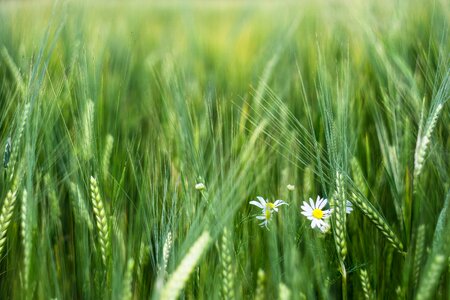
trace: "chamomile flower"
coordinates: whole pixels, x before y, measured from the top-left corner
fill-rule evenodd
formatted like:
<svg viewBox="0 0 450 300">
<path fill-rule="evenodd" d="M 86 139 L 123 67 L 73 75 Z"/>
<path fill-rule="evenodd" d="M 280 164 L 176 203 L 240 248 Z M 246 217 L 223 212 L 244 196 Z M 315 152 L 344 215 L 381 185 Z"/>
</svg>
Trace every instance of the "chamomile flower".
<svg viewBox="0 0 450 300">
<path fill-rule="evenodd" d="M 319 195 L 315 203 L 310 197 L 309 201 L 309 205 L 307 202 L 303 201 L 303 205 L 301 206 L 302 212 L 301 212 L 307 219 L 311 221 L 311 227 L 313 228 L 317 227 L 323 232 L 327 232 L 330 226 L 327 219 L 330 218 L 332 210 L 330 209 L 324 209 L 327 203 L 327 199 L 321 198 Z"/>
<path fill-rule="evenodd" d="M 263 197 L 259 196 L 257 197 L 258 201 L 250 201 L 249 203 L 261 209 L 262 209 L 261 214 L 256 217 L 258 220 L 262 220 L 264 221 L 258 225 L 263 226 L 267 227 L 268 229 L 268 224 L 271 218 L 274 211 L 278 213 L 278 207 L 282 205 L 287 205 L 289 204 L 282 200 L 276 200 L 274 203 L 266 201 Z"/>
</svg>

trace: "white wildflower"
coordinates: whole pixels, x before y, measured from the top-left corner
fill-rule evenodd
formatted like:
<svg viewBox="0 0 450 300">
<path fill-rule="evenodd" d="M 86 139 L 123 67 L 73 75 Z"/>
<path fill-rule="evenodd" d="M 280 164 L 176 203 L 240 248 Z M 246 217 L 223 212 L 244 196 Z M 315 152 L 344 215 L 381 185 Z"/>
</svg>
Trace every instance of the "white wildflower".
<svg viewBox="0 0 450 300">
<path fill-rule="evenodd" d="M 302 212 L 301 212 L 307 219 L 311 221 L 311 227 L 313 228 L 317 227 L 323 232 L 327 232 L 330 226 L 327 220 L 331 215 L 332 209 L 323 210 L 327 203 L 327 199 L 322 198 L 321 199 L 319 195 L 315 203 L 310 197 L 309 201 L 309 205 L 307 202 L 303 201 L 303 205 L 301 206 Z"/>
<path fill-rule="evenodd" d="M 276 200 L 274 203 L 266 201 L 263 197 L 259 196 L 256 198 L 260 201 L 250 201 L 249 203 L 255 206 L 256 206 L 262 210 L 260 215 L 256 217 L 259 220 L 263 220 L 263 222 L 259 224 L 261 225 L 259 226 L 264 226 L 267 228 L 269 222 L 271 218 L 273 211 L 278 212 L 278 207 L 282 205 L 287 205 L 289 204 L 282 200 Z"/>
</svg>

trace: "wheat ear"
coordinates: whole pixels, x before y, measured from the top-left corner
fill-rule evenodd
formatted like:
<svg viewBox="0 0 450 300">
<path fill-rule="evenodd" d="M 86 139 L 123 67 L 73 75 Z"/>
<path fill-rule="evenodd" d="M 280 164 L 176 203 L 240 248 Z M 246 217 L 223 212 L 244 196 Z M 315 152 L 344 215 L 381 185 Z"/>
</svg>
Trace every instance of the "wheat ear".
<svg viewBox="0 0 450 300">
<path fill-rule="evenodd" d="M 222 283 L 223 281 L 222 290 L 222 295 L 223 299 L 235 299 L 234 293 L 233 270 L 231 250 L 230 252 L 231 242 L 230 235 L 226 227 L 223 231 L 221 246 L 221 253 L 222 277 Z"/>
<path fill-rule="evenodd" d="M 0 257 L 1 257 L 6 241 L 6 236 L 9 225 L 11 221 L 15 206 L 16 198 L 16 194 L 17 190 L 15 185 L 14 184 L 12 189 L 8 191 L 2 208 L 0 216 Z"/>
<path fill-rule="evenodd" d="M 127 266 L 126 271 L 124 275 L 123 281 L 122 296 L 122 300 L 130 300 L 132 297 L 132 277 L 135 263 L 133 258 L 130 258 L 127 263 Z"/>
<path fill-rule="evenodd" d="M 15 165 L 17 161 L 20 145 L 21 147 L 21 142 L 26 123 L 27 123 L 29 115 L 30 107 L 29 103 L 26 103 L 23 110 L 22 119 L 18 132 L 14 141 L 12 141 L 12 150 L 10 160 L 9 175 L 9 179 L 12 180 L 14 176 Z"/>
<path fill-rule="evenodd" d="M 110 159 L 113 147 L 114 139 L 112 135 L 108 134 L 106 138 L 105 148 L 104 151 L 102 161 L 102 166 L 103 176 L 105 177 L 108 173 L 110 163 Z"/>
<path fill-rule="evenodd" d="M 83 140 L 84 144 L 83 146 L 83 150 L 84 160 L 88 160 L 92 157 L 93 149 L 92 149 L 94 144 L 93 141 L 94 116 L 94 103 L 92 100 L 88 100 L 86 104 L 85 105 L 82 123 L 83 121 L 83 130 L 82 128 Z"/>
<path fill-rule="evenodd" d="M 416 297 L 417 300 L 431 299 L 438 283 L 441 274 L 446 265 L 446 256 L 439 254 L 433 257 L 431 262 L 426 272 L 422 278 Z"/>
<path fill-rule="evenodd" d="M 423 253 L 425 241 L 425 230 L 426 228 L 424 224 L 423 224 L 418 227 L 418 229 L 416 241 L 414 259 L 414 275 L 413 273 L 414 279 L 414 286 L 416 287 L 418 283 L 420 271 L 420 269 L 422 265 L 423 257 Z"/>
<path fill-rule="evenodd" d="M 346 203 L 345 194 L 342 175 L 339 171 L 336 174 L 336 189 L 334 198 L 334 206 L 335 226 L 334 230 L 335 234 L 336 244 L 339 254 L 343 262 L 345 259 L 347 254 L 346 231 Z"/>
<path fill-rule="evenodd" d="M 352 193 L 351 202 L 360 209 L 363 213 L 381 232 L 387 239 L 393 247 L 403 254 L 403 245 L 399 239 L 384 219 L 373 207 L 367 200 L 363 199 L 354 193 Z"/>
<path fill-rule="evenodd" d="M 356 157 L 353 157 L 351 161 L 351 166 L 353 177 L 355 184 L 359 191 L 366 197 L 368 196 L 368 188 L 366 184 L 361 166 Z"/>
<path fill-rule="evenodd" d="M 364 296 L 365 299 L 368 300 L 373 299 L 372 294 L 370 283 L 367 270 L 365 269 L 361 269 L 359 273 L 359 275 L 363 292 Z"/>
<path fill-rule="evenodd" d="M 90 178 L 90 182 L 91 198 L 94 212 L 96 220 L 97 227 L 99 235 L 99 240 L 101 251 L 102 259 L 105 265 L 107 264 L 107 258 L 109 254 L 109 248 L 110 244 L 109 237 L 110 237 L 108 224 L 106 211 L 102 200 L 100 196 L 97 180 L 91 176 Z"/>
<path fill-rule="evenodd" d="M 169 278 L 166 284 L 165 284 L 161 293 L 161 299 L 166 300 L 173 300 L 177 299 L 194 269 L 198 263 L 201 257 L 206 250 L 211 240 L 209 232 L 205 231 L 197 240 L 185 256 L 174 272 Z"/>
<path fill-rule="evenodd" d="M 27 190 L 24 190 L 22 195 L 21 212 L 21 233 L 22 241 L 24 249 L 24 256 L 23 260 L 24 264 L 23 276 L 24 280 L 23 286 L 25 293 L 28 289 L 29 279 L 29 275 L 31 256 L 31 231 L 29 227 L 28 206 L 28 195 Z"/>
<path fill-rule="evenodd" d="M 431 137 L 433 131 L 435 127 L 441 111 L 442 111 L 443 105 L 441 102 L 435 109 L 431 116 L 429 118 L 428 124 L 425 131 L 424 135 L 421 136 L 419 131 L 419 135 L 417 139 L 416 146 L 414 161 L 414 179 L 416 180 L 419 176 L 423 167 L 426 154 Z"/>
</svg>

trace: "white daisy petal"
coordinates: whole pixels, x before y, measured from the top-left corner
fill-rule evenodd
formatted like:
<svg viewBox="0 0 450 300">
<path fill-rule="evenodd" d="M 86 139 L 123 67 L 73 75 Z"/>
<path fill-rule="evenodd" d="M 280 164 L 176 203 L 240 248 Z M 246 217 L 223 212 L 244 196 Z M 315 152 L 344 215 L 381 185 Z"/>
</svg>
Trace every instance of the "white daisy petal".
<svg viewBox="0 0 450 300">
<path fill-rule="evenodd" d="M 266 206 L 266 202 L 264 198 L 260 196 L 257 196 L 257 198 L 264 207 Z"/>
<path fill-rule="evenodd" d="M 310 205 L 313 211 L 315 208 L 316 208 L 314 203 L 312 199 L 311 198 L 309 199 Z"/>
<path fill-rule="evenodd" d="M 327 222 L 323 221 L 324 220 L 319 220 L 319 227 L 323 227 L 327 225 Z"/>
<path fill-rule="evenodd" d="M 330 216 L 332 212 L 331 209 L 327 209 L 329 210 L 323 210 L 323 215 L 326 216 Z"/>
<path fill-rule="evenodd" d="M 323 200 L 322 198 L 321 198 L 317 200 L 315 204 L 315 208 L 319 208 L 319 207 L 321 204 Z"/>
<path fill-rule="evenodd" d="M 320 202 L 320 206 L 319 204 L 318 207 L 319 209 L 323 209 L 327 203 L 327 199 L 322 199 L 321 204 Z"/>
<path fill-rule="evenodd" d="M 325 233 L 330 229 L 330 225 L 329 224 L 324 222 L 323 225 L 322 223 L 320 227 L 319 225 L 319 229 L 324 233 Z"/>
<path fill-rule="evenodd" d="M 259 202 L 255 201 L 250 201 L 249 204 L 251 204 L 260 208 L 262 209 L 266 208 Z"/>
<path fill-rule="evenodd" d="M 283 205 L 289 205 L 288 203 L 282 200 L 276 200 L 274 203 L 275 207 L 277 207 Z"/>
<path fill-rule="evenodd" d="M 308 204 L 307 202 L 303 201 L 303 206 L 300 207 L 305 211 L 311 211 L 311 212 L 313 211 L 313 207 Z"/>
<path fill-rule="evenodd" d="M 346 203 L 346 213 L 349 214 L 353 211 L 353 206 L 351 202 L 347 200 Z"/>
<path fill-rule="evenodd" d="M 266 216 L 256 216 L 256 219 L 263 220 L 267 219 L 264 217 Z"/>
</svg>

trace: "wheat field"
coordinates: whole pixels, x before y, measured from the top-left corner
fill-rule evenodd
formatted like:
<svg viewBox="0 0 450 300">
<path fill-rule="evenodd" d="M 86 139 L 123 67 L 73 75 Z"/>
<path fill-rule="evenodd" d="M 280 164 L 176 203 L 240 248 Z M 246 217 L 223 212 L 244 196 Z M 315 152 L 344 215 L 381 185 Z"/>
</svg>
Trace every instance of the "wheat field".
<svg viewBox="0 0 450 300">
<path fill-rule="evenodd" d="M 316 1 L 0 1 L 0 145 L 2 160 L 0 175 L 0 299 L 435 299 L 450 299 L 450 81 L 449 2 L 445 0 Z"/>
</svg>

